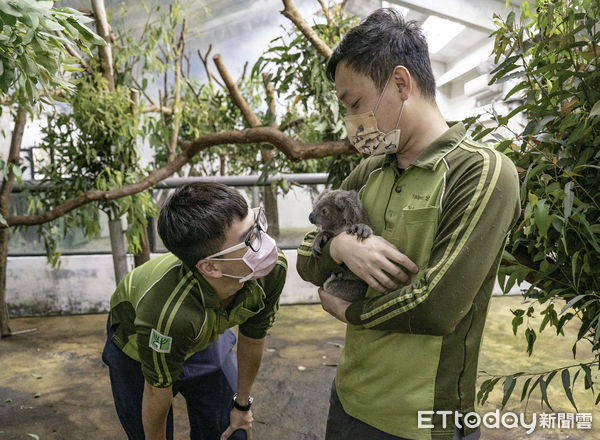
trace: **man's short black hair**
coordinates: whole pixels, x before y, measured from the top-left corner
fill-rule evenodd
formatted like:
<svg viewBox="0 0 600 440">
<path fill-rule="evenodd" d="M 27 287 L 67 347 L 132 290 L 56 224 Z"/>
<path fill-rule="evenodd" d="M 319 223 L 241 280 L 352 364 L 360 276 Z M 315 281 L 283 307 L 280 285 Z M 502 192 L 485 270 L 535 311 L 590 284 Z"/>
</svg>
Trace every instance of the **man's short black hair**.
<svg viewBox="0 0 600 440">
<path fill-rule="evenodd" d="M 401 13 L 391 8 L 381 8 L 373 12 L 358 25 L 347 32 L 328 60 L 326 71 L 328 78 L 334 82 L 337 65 L 343 61 L 355 71 L 371 78 L 381 93 L 394 67 L 401 65 L 407 68 L 411 75 L 416 81 L 422 96 L 434 100 L 436 90 L 435 81 L 431 67 L 427 42 L 418 22 L 414 21 L 405 21 Z"/>
<path fill-rule="evenodd" d="M 194 183 L 180 187 L 167 199 L 160 212 L 158 220 L 158 232 L 166 248 L 170 251 L 189 267 L 193 268 L 199 260 L 220 251 L 225 239 L 226 230 L 230 227 L 234 220 L 243 220 L 248 214 L 249 209 L 246 201 L 239 192 L 224 185 L 216 183 Z"/>
</svg>

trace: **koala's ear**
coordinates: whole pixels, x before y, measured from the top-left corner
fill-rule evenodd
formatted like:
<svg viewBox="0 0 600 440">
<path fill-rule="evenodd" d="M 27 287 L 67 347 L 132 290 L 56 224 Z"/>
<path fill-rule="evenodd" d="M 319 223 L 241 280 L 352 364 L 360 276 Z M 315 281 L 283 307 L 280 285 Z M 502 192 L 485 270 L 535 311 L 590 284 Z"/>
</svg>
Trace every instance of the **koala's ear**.
<svg viewBox="0 0 600 440">
<path fill-rule="evenodd" d="M 313 207 L 316 207 L 321 200 L 329 193 L 332 191 L 328 189 L 326 189 L 320 193 L 314 200 L 313 203 Z"/>
<path fill-rule="evenodd" d="M 339 190 L 335 196 L 334 200 L 335 204 L 338 209 L 342 210 L 352 203 L 353 193 L 350 191 Z"/>
<path fill-rule="evenodd" d="M 361 212 L 362 210 L 358 196 L 358 194 L 354 191 L 340 191 L 336 196 L 335 203 L 338 208 L 343 211 L 343 215 L 347 223 L 352 224 L 357 223 L 361 221 Z"/>
</svg>

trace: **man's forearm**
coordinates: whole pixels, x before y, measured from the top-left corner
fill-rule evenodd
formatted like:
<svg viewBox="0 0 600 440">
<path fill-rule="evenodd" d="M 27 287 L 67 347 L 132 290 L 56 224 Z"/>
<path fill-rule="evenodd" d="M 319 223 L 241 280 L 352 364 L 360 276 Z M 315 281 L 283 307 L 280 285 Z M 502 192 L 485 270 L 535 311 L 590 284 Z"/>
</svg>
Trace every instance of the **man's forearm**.
<svg viewBox="0 0 600 440">
<path fill-rule="evenodd" d="M 237 401 L 242 405 L 247 404 L 251 389 L 261 364 L 264 348 L 266 338 L 258 339 L 250 338 L 245 336 L 239 331 L 238 336 L 237 358 L 238 360 L 238 394 Z"/>
<path fill-rule="evenodd" d="M 162 440 L 166 438 L 166 426 L 167 418 L 173 397 L 172 392 L 172 387 L 162 388 L 158 388 L 154 387 L 145 381 L 142 405 L 142 418 L 145 436 L 147 440 Z"/>
</svg>

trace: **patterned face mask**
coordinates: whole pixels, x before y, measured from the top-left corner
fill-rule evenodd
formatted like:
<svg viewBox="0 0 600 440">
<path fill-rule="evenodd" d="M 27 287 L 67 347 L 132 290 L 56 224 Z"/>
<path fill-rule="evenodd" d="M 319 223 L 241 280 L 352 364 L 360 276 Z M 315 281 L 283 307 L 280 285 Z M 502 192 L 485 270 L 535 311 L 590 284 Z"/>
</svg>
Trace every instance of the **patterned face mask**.
<svg viewBox="0 0 600 440">
<path fill-rule="evenodd" d="M 351 144 L 361 153 L 369 155 L 374 155 L 393 154 L 397 152 L 399 145 L 401 130 L 398 128 L 404 106 L 404 100 L 400 110 L 395 129 L 387 133 L 379 131 L 375 114 L 383 95 L 389 81 L 390 75 L 379 98 L 374 110 L 364 113 L 347 116 L 344 119 L 346 125 L 348 138 Z"/>
</svg>

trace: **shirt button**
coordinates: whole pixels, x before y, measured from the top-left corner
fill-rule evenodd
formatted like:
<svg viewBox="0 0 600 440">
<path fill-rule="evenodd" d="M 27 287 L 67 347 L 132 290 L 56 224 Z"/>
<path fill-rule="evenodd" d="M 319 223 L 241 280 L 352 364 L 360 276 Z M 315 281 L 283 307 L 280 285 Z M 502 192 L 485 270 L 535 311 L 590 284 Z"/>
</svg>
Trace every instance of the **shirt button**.
<svg viewBox="0 0 600 440">
<path fill-rule="evenodd" d="M 399 184 L 395 189 L 396 193 L 400 193 L 402 190 L 401 186 Z"/>
</svg>

